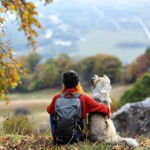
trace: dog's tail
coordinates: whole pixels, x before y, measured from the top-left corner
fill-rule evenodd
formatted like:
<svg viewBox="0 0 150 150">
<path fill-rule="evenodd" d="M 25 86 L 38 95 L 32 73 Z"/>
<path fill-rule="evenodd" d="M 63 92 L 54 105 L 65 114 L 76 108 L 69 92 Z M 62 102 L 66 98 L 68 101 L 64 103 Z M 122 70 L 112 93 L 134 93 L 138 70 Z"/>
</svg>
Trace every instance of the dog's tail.
<svg viewBox="0 0 150 150">
<path fill-rule="evenodd" d="M 120 135 L 116 135 L 112 137 L 111 140 L 112 144 L 114 145 L 118 144 L 116 145 L 123 145 L 121 144 L 133 147 L 138 147 L 139 146 L 138 142 L 134 139 L 130 138 L 125 138 L 118 136 Z"/>
</svg>

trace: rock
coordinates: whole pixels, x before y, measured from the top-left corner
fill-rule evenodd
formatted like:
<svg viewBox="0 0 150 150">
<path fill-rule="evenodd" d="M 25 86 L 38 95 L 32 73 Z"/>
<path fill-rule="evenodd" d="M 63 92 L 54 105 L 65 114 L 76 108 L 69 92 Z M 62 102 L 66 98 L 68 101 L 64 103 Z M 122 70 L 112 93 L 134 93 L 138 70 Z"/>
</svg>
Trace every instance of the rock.
<svg viewBox="0 0 150 150">
<path fill-rule="evenodd" d="M 148 98 L 144 100 L 144 101 L 132 103 L 128 103 L 121 107 L 117 112 L 113 113 L 111 119 L 112 119 L 118 133 L 119 132 L 125 131 L 125 132 L 129 131 L 129 133 L 134 133 L 139 135 L 140 134 L 149 134 L 150 132 L 150 98 Z"/>
<path fill-rule="evenodd" d="M 21 115 L 26 115 L 30 114 L 30 110 L 28 108 L 24 107 L 18 107 L 20 108 L 16 108 L 14 112 L 15 117 L 16 116 Z"/>
</svg>

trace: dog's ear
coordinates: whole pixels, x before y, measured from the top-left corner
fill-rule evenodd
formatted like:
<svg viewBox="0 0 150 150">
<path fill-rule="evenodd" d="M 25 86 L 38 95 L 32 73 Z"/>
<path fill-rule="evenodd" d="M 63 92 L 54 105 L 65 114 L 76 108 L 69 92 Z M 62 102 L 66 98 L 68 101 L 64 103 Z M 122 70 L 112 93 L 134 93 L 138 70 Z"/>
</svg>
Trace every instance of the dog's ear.
<svg viewBox="0 0 150 150">
<path fill-rule="evenodd" d="M 94 79 L 99 78 L 95 73 L 94 78 L 96 78 Z"/>
<path fill-rule="evenodd" d="M 110 85 L 110 81 L 111 83 L 110 79 L 107 77 L 109 76 L 104 75 L 103 76 L 107 81 Z"/>
<path fill-rule="evenodd" d="M 93 75 L 95 76 L 90 79 L 92 80 L 96 80 L 94 79 L 100 78 L 96 75 Z"/>
<path fill-rule="evenodd" d="M 96 76 L 98 75 L 93 75 L 95 76 L 91 78 L 91 82 L 94 87 L 94 80 L 95 80 L 100 77 Z"/>
</svg>

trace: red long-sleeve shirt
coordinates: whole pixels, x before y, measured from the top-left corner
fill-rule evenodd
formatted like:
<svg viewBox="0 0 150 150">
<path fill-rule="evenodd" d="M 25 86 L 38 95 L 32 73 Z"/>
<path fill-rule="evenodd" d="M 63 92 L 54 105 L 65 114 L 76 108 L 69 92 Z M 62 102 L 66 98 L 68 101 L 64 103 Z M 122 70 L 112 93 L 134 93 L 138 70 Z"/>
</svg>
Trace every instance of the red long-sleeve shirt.
<svg viewBox="0 0 150 150">
<path fill-rule="evenodd" d="M 99 112 L 104 114 L 105 115 L 109 116 L 110 115 L 110 111 L 108 107 L 109 106 L 103 105 L 105 104 L 100 104 L 95 101 L 88 96 L 84 94 L 81 94 L 79 98 L 81 102 L 82 110 L 82 117 L 85 118 L 87 113 L 95 112 Z M 54 115 L 55 109 L 55 104 L 56 100 L 61 96 L 58 94 L 56 94 L 52 100 L 51 104 L 48 106 L 47 107 L 47 112 L 52 115 Z"/>
</svg>

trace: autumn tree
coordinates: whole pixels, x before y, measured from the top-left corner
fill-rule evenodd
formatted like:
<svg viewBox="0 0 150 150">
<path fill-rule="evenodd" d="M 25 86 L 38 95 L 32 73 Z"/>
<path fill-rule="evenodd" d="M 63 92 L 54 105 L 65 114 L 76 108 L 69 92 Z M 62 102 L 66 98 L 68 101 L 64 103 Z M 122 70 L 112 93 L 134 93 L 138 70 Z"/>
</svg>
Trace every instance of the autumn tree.
<svg viewBox="0 0 150 150">
<path fill-rule="evenodd" d="M 80 75 L 81 73 L 82 78 L 82 82 L 90 84 L 90 80 L 93 75 L 96 74 L 99 76 L 101 76 L 105 74 L 108 75 L 112 82 L 118 82 L 120 80 L 121 72 L 121 67 L 122 65 L 120 60 L 116 57 L 111 55 L 101 54 L 97 54 L 96 56 L 88 57 L 87 57 L 79 62 L 78 65 Z"/>
<path fill-rule="evenodd" d="M 6 95 L 5 97 L 5 93 L 8 93 L 8 87 L 10 87 L 15 88 L 18 84 L 20 81 L 20 73 L 24 72 L 21 68 L 22 66 L 21 62 L 16 60 L 13 55 L 12 43 L 10 41 L 4 40 L 5 32 L 5 13 L 10 12 L 16 15 L 16 19 L 20 28 L 18 29 L 24 31 L 26 38 L 27 36 L 28 44 L 29 48 L 33 51 L 35 51 L 37 47 L 37 43 L 35 39 L 38 35 L 37 31 L 34 29 L 37 28 L 42 29 L 42 27 L 37 19 L 38 13 L 34 4 L 34 3 L 24 0 L 0 0 L 0 49 L 0 99 L 5 99 L 8 103 L 8 99 Z M 45 4 L 46 4 L 52 1 L 53 0 L 45 0 Z"/>
<path fill-rule="evenodd" d="M 122 64 L 120 60 L 118 60 L 120 59 L 116 57 L 111 55 L 103 54 L 98 54 L 95 56 L 95 60 L 94 73 L 99 75 L 100 76 L 104 75 L 105 74 L 109 77 L 112 83 L 120 81 L 121 74 L 121 70 Z"/>
<path fill-rule="evenodd" d="M 132 63 L 128 65 L 126 72 L 126 79 L 124 79 L 128 82 L 133 82 L 138 78 L 139 78 L 145 74 L 145 73 L 150 72 L 150 48 L 147 48 L 145 53 L 142 55 L 136 58 Z"/>
</svg>

